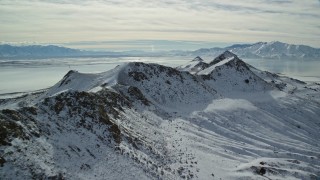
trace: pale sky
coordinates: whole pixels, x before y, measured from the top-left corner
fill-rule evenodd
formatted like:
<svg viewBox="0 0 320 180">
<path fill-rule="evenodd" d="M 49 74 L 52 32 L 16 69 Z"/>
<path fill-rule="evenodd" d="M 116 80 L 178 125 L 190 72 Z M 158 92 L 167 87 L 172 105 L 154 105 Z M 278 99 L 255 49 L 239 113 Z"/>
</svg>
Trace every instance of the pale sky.
<svg viewBox="0 0 320 180">
<path fill-rule="evenodd" d="M 296 44 L 304 44 L 320 48 L 320 0 L 208 0 L 80 0 L 0 0 L 0 43 L 21 43 L 54 44 L 75 48 L 86 49 L 127 50 L 137 49 L 143 50 L 196 49 L 202 47 L 224 46 L 236 43 L 252 43 L 260 41 L 279 41 Z"/>
</svg>

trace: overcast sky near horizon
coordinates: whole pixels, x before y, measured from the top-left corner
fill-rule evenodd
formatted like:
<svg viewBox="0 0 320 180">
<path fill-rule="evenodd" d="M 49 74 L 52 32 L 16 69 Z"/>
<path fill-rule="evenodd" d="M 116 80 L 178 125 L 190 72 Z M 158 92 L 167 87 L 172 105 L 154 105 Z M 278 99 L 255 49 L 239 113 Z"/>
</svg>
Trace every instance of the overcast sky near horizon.
<svg viewBox="0 0 320 180">
<path fill-rule="evenodd" d="M 37 0 L 0 0 L 0 43 L 21 43 L 54 44 L 83 49 L 126 50 L 145 50 L 196 49 L 204 47 L 224 46 L 236 43 L 251 43 L 261 41 L 281 41 L 296 44 L 304 44 L 320 48 L 320 0 L 243 0 L 239 1 L 233 0 L 160 0 L 154 1 L 144 0 Z"/>
</svg>

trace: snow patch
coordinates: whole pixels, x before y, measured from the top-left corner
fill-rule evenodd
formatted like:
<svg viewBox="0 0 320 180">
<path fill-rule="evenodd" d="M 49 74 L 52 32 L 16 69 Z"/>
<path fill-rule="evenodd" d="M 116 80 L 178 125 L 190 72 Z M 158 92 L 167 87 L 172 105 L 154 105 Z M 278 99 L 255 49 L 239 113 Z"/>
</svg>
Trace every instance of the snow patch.
<svg viewBox="0 0 320 180">
<path fill-rule="evenodd" d="M 231 111 L 235 110 L 240 109 L 251 111 L 254 111 L 258 109 L 257 107 L 247 100 L 241 99 L 234 99 L 224 98 L 226 99 L 221 99 L 215 100 L 204 109 L 204 112 L 223 111 Z"/>
</svg>

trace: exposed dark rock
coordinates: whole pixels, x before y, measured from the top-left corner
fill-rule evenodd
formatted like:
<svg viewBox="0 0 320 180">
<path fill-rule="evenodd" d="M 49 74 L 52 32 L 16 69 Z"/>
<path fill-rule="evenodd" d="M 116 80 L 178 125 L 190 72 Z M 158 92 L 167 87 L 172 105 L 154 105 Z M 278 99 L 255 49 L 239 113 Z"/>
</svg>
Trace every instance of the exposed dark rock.
<svg viewBox="0 0 320 180">
<path fill-rule="evenodd" d="M 11 143 L 10 143 L 13 138 L 17 138 L 26 139 L 26 135 L 21 126 L 16 123 L 17 119 L 14 121 L 11 120 L 7 118 L 6 119 L 2 119 L 4 118 L 0 113 L 0 145 L 11 145 Z"/>
<path fill-rule="evenodd" d="M 30 113 L 33 115 L 37 115 L 37 108 L 33 107 L 23 107 L 22 110 Z"/>
<path fill-rule="evenodd" d="M 258 164 L 264 165 L 267 163 L 265 162 L 261 161 L 263 162 L 261 162 Z"/>
<path fill-rule="evenodd" d="M 258 174 L 262 175 L 266 174 L 266 169 L 263 167 L 262 166 L 258 172 Z"/>
<path fill-rule="evenodd" d="M 57 101 L 55 105 L 54 104 L 54 109 L 57 114 L 59 114 L 62 110 L 64 106 L 64 103 L 60 101 Z"/>
<path fill-rule="evenodd" d="M 128 89 L 128 93 L 132 96 L 133 96 L 142 102 L 143 104 L 149 106 L 147 105 L 151 105 L 150 104 L 149 100 L 145 98 L 145 97 L 140 90 L 136 87 L 130 86 Z"/>
<path fill-rule="evenodd" d="M 57 174 L 59 175 L 51 176 L 47 177 L 48 180 L 65 180 L 65 178 L 62 174 L 62 173 Z"/>
<path fill-rule="evenodd" d="M 129 72 L 128 74 L 131 78 L 132 76 L 134 80 L 139 81 L 148 80 L 148 78 L 144 73 L 140 72 Z"/>
<path fill-rule="evenodd" d="M 121 141 L 121 132 L 118 126 L 113 122 L 112 122 L 106 112 L 102 106 L 100 106 L 99 109 L 99 121 L 104 124 L 105 124 L 110 128 L 108 128 L 115 142 L 119 144 Z"/>
<path fill-rule="evenodd" d="M 3 109 L 5 110 L 2 110 L 3 115 L 4 115 L 11 119 L 12 120 L 18 121 L 21 120 L 22 117 L 21 116 L 18 111 L 7 109 Z"/>
<path fill-rule="evenodd" d="M 0 157 L 0 167 L 3 167 L 4 163 L 6 163 L 6 160 L 2 157 Z"/>
<path fill-rule="evenodd" d="M 79 121 L 77 124 L 89 130 L 92 130 L 92 125 L 86 122 L 85 118 L 87 117 L 93 119 L 91 120 L 96 121 L 106 125 L 114 141 L 118 144 L 121 142 L 121 131 L 119 127 L 114 122 L 111 117 L 115 118 L 119 118 L 119 114 L 118 110 L 120 110 L 124 107 L 131 105 L 123 96 L 114 92 L 108 90 L 104 90 L 98 93 L 94 94 L 83 92 L 69 92 L 60 94 L 53 98 L 48 99 L 46 104 L 50 109 L 51 105 L 58 116 L 62 109 L 65 108 L 66 112 L 69 112 L 69 116 L 79 116 Z"/>
</svg>

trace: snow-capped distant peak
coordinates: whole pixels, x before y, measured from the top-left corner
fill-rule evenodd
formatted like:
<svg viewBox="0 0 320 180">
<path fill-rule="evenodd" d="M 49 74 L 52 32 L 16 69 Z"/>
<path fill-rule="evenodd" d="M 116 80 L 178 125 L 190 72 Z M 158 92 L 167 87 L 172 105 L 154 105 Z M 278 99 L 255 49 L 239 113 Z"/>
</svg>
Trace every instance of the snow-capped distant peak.
<svg viewBox="0 0 320 180">
<path fill-rule="evenodd" d="M 272 41 L 268 43 L 265 44 L 274 45 L 278 44 L 281 45 L 285 45 L 287 43 L 283 43 L 279 41 Z"/>
<path fill-rule="evenodd" d="M 289 44 L 278 41 L 273 41 L 271 42 L 259 42 L 252 44 L 236 44 L 228 47 L 222 48 L 218 48 L 202 49 L 194 51 L 193 55 L 200 56 L 216 56 L 220 54 L 228 56 L 233 56 L 233 54 L 237 54 L 238 57 L 248 59 L 291 59 L 289 60 L 296 59 L 303 59 L 318 60 L 320 56 L 320 48 L 314 48 L 309 46 L 301 45 Z M 221 58 L 224 59 L 224 57 Z"/>
</svg>

